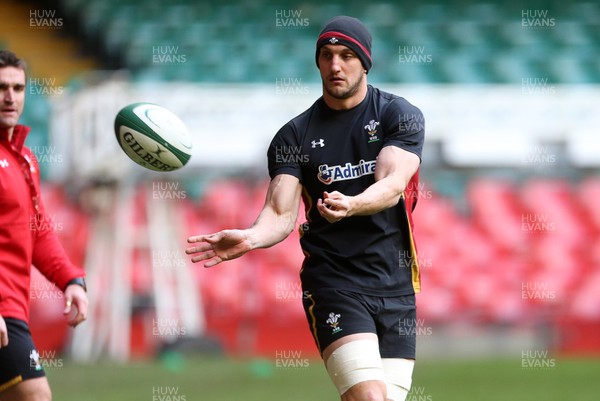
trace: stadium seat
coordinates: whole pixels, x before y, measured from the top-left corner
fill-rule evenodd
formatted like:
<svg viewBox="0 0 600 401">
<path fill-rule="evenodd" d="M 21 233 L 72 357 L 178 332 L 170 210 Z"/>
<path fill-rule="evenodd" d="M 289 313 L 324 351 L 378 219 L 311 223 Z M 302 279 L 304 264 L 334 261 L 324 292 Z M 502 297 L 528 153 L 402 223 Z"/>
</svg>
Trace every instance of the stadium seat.
<svg viewBox="0 0 600 401">
<path fill-rule="evenodd" d="M 238 223 L 242 220 L 242 215 L 244 212 L 242 205 L 246 203 L 249 196 L 246 186 L 242 181 L 236 180 L 220 180 L 210 184 L 210 188 L 202 197 L 201 202 L 198 206 L 201 218 L 206 219 L 213 228 L 222 229 L 237 227 Z"/>
<path fill-rule="evenodd" d="M 598 199 L 600 199 L 600 177 L 589 177 L 580 183 L 577 194 L 577 199 L 582 209 L 584 216 L 581 220 L 583 224 L 587 224 L 596 234 L 600 233 L 600 209 L 598 206 Z"/>
<path fill-rule="evenodd" d="M 534 232 L 546 236 L 553 236 L 558 237 L 564 242 L 567 247 L 576 245 L 583 242 L 587 236 L 584 227 L 579 220 L 576 211 L 577 206 L 573 199 L 571 186 L 567 182 L 560 180 L 530 180 L 525 185 L 521 194 L 527 216 L 537 221 L 532 223 L 537 227 Z"/>
<path fill-rule="evenodd" d="M 472 210 L 473 220 L 493 242 L 501 249 L 505 251 L 518 251 L 525 246 L 525 239 L 521 224 L 521 216 L 518 203 L 516 202 L 511 183 L 498 180 L 492 180 L 480 179 L 478 180 L 472 180 L 469 184 L 467 194 Z"/>
</svg>

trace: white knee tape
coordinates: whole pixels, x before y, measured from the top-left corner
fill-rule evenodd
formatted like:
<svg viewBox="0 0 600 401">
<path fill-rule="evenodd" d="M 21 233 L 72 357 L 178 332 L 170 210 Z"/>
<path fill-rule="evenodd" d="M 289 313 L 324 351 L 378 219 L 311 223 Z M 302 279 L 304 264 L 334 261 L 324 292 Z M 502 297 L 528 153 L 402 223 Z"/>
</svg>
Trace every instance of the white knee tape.
<svg viewBox="0 0 600 401">
<path fill-rule="evenodd" d="M 395 358 L 383 358 L 382 363 L 386 379 L 387 395 L 387 399 L 394 401 L 404 401 L 411 387 L 412 381 L 412 374 L 414 366 L 414 360 Z"/>
<path fill-rule="evenodd" d="M 326 362 L 326 367 L 329 375 L 341 396 L 353 386 L 363 381 L 374 380 L 385 381 L 385 376 L 377 342 L 370 340 L 357 340 L 345 344 L 336 349 L 330 356 Z"/>
</svg>

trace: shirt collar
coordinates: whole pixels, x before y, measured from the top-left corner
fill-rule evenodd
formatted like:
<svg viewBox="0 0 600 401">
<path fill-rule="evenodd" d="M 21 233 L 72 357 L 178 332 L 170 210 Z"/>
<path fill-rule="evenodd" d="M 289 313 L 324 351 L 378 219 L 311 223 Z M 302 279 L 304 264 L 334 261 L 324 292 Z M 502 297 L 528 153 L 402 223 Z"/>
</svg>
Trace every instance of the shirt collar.
<svg viewBox="0 0 600 401">
<path fill-rule="evenodd" d="M 24 145 L 27 136 L 30 131 L 30 127 L 23 125 L 19 124 L 14 127 L 12 137 L 10 142 L 13 148 L 20 153 Z M 8 131 L 0 131 L 0 141 L 8 142 Z"/>
</svg>

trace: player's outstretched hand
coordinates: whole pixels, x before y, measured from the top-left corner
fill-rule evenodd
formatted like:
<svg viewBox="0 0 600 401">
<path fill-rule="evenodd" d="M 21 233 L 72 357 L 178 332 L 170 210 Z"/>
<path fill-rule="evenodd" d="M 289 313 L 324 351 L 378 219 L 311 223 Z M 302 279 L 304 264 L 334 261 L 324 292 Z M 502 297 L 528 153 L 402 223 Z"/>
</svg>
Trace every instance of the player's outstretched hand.
<svg viewBox="0 0 600 401">
<path fill-rule="evenodd" d="M 231 260 L 240 257 L 252 249 L 246 232 L 242 230 L 224 230 L 213 234 L 207 235 L 192 236 L 187 239 L 188 243 L 200 243 L 197 245 L 186 248 L 186 254 L 190 255 L 194 255 L 190 260 L 195 263 L 206 260 L 204 267 L 212 267 L 224 261 Z"/>
<path fill-rule="evenodd" d="M 330 192 L 332 193 L 324 192 L 323 195 L 323 199 L 318 199 L 317 204 L 317 209 L 322 217 L 326 219 L 330 223 L 336 222 L 349 215 L 351 207 L 349 197 L 337 191 Z"/>
</svg>

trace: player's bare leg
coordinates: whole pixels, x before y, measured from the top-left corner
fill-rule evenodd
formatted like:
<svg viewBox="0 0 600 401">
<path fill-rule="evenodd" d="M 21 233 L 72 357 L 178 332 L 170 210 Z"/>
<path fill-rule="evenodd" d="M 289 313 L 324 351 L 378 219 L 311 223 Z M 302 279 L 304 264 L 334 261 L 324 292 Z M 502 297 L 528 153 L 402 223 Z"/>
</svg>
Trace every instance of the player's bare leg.
<svg viewBox="0 0 600 401">
<path fill-rule="evenodd" d="M 39 377 L 41 378 L 29 379 L 21 382 L 9 388 L 0 394 L 0 401 L 51 401 L 52 397 L 50 387 L 46 377 Z"/>
</svg>

